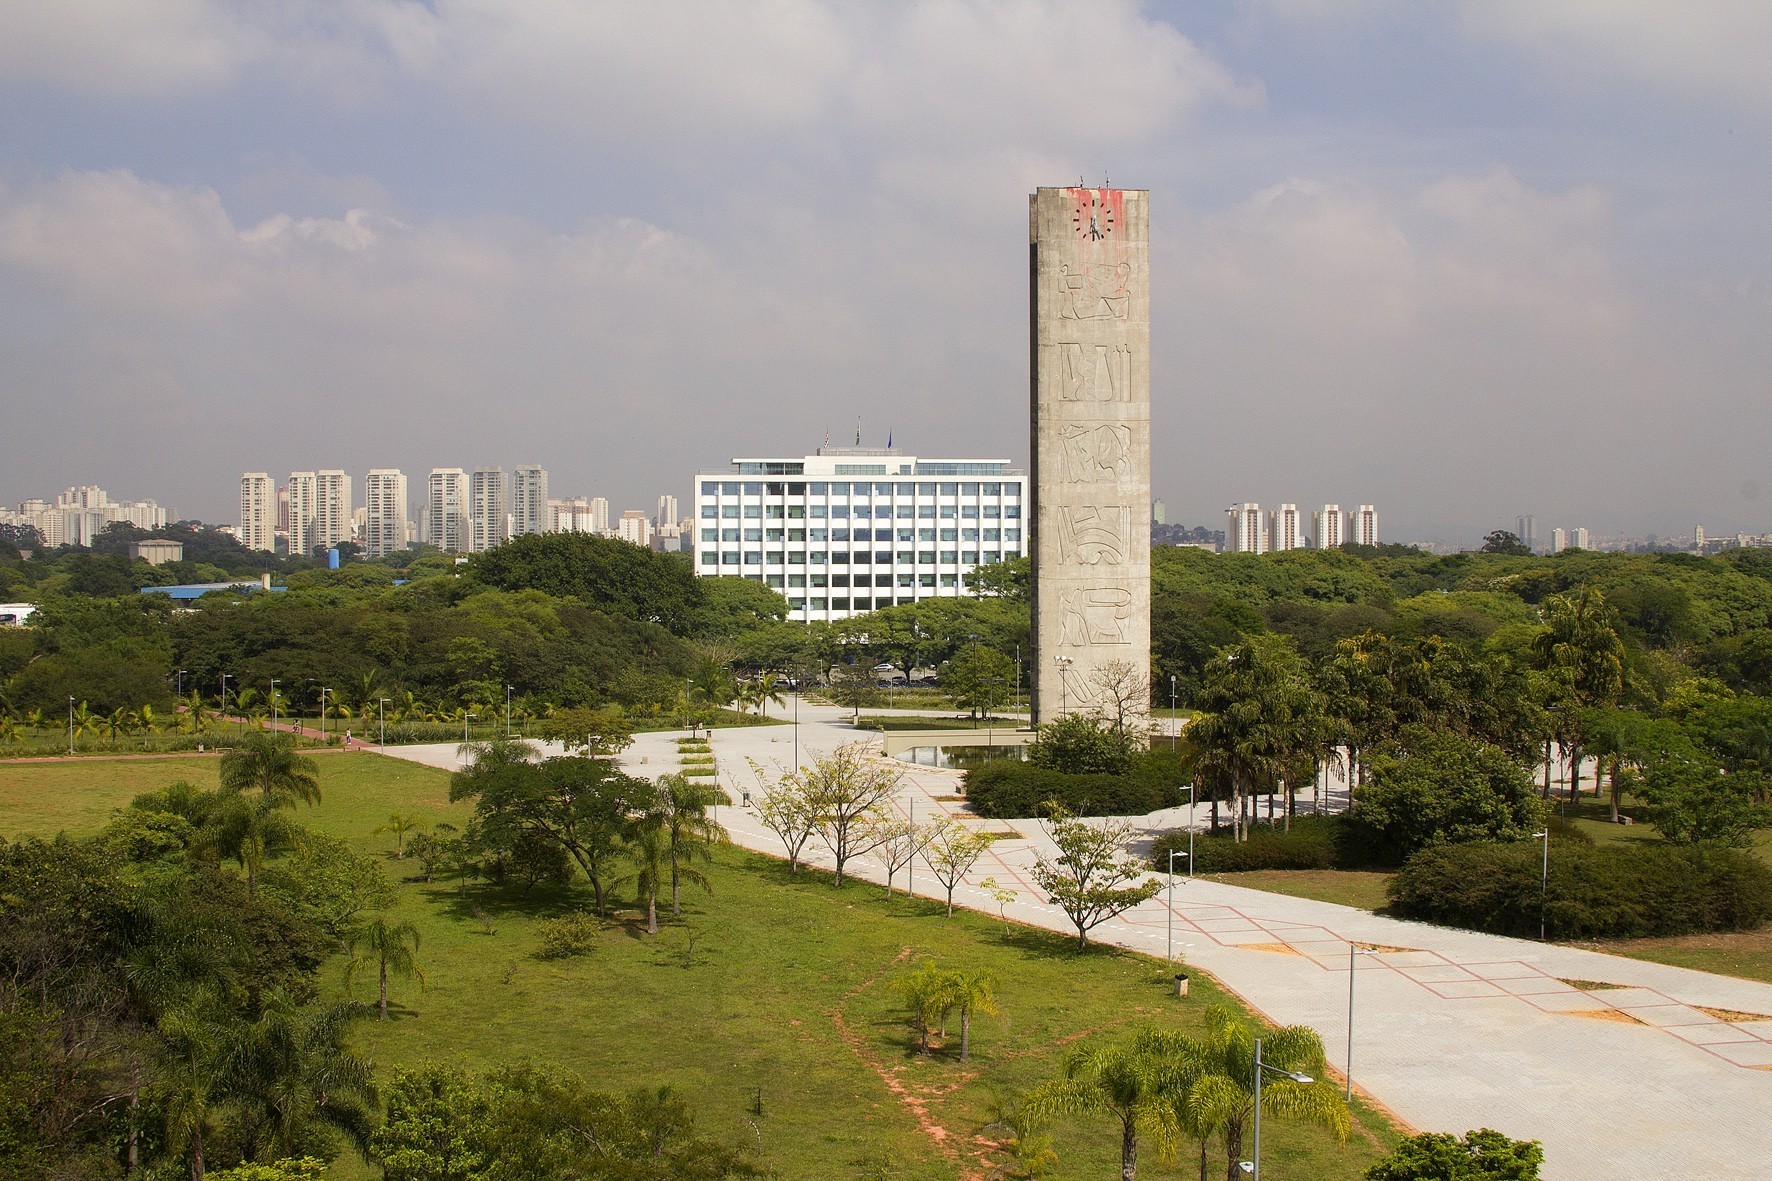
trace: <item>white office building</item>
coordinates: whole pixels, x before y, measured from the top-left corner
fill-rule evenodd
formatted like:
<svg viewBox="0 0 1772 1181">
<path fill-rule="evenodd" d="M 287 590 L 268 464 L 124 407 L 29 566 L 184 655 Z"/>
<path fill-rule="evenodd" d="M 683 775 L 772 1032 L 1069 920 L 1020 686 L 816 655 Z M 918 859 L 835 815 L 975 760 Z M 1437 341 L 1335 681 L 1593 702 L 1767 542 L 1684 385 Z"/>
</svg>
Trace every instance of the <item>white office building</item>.
<svg viewBox="0 0 1772 1181">
<path fill-rule="evenodd" d="M 424 537 L 427 543 L 449 553 L 466 553 L 468 548 L 468 475 L 462 468 L 433 468 L 428 476 Z"/>
<path fill-rule="evenodd" d="M 476 469 L 470 478 L 469 503 L 469 552 L 478 552 L 490 549 L 502 544 L 508 535 L 509 527 L 508 482 L 501 467 L 482 467 Z"/>
<path fill-rule="evenodd" d="M 658 498 L 657 511 L 652 522 L 655 529 L 676 528 L 680 522 L 678 511 L 679 503 L 677 496 L 665 494 Z"/>
<path fill-rule="evenodd" d="M 616 535 L 622 540 L 643 548 L 651 546 L 653 536 L 653 529 L 650 521 L 642 510 L 637 509 L 624 511 L 617 523 Z"/>
<path fill-rule="evenodd" d="M 1003 459 L 927 460 L 888 449 L 826 447 L 817 454 L 793 458 L 738 458 L 729 470 L 695 475 L 695 568 L 703 576 L 736 575 L 762 582 L 786 596 L 794 619 L 807 621 L 840 619 L 882 607 L 967 593 L 969 573 L 978 566 L 1027 553 L 1025 534 L 1026 474 Z"/>
<path fill-rule="evenodd" d="M 1302 516 L 1296 504 L 1282 504 L 1273 513 L 1269 522 L 1270 547 L 1274 552 L 1303 548 Z"/>
<path fill-rule="evenodd" d="M 1330 549 L 1339 548 L 1345 541 L 1343 514 L 1338 504 L 1325 504 L 1322 508 L 1312 514 L 1312 531 L 1317 549 Z"/>
<path fill-rule="evenodd" d="M 1568 547 L 1568 531 L 1561 527 L 1554 527 L 1551 532 L 1551 547 L 1549 551 L 1553 554 L 1560 553 Z"/>
<path fill-rule="evenodd" d="M 1591 549 L 1589 529 L 1578 527 L 1573 530 L 1570 543 L 1575 548 L 1585 550 Z"/>
<path fill-rule="evenodd" d="M 240 479 L 240 542 L 249 549 L 269 552 L 274 550 L 275 529 L 278 497 L 275 482 L 267 472 L 247 472 Z"/>
<path fill-rule="evenodd" d="M 1227 524 L 1226 539 L 1227 549 L 1231 552 L 1262 554 L 1268 551 L 1268 540 L 1263 513 L 1258 503 L 1248 502 L 1227 508 Z"/>
<path fill-rule="evenodd" d="M 1378 516 L 1374 506 L 1368 504 L 1359 506 L 1355 513 L 1350 515 L 1349 524 L 1349 532 L 1354 543 L 1367 546 L 1379 545 Z"/>
<path fill-rule="evenodd" d="M 554 528 L 550 510 L 548 471 L 537 465 L 520 465 L 515 468 L 511 478 L 510 514 L 511 518 L 511 536 L 547 532 Z"/>
<path fill-rule="evenodd" d="M 373 469 L 366 476 L 363 532 L 362 537 L 367 556 L 379 557 L 405 549 L 407 545 L 408 521 L 407 480 L 403 472 L 397 469 Z"/>
<path fill-rule="evenodd" d="M 329 550 L 353 538 L 352 478 L 342 470 L 330 469 L 317 472 L 315 476 L 314 522 L 311 546 Z"/>
</svg>

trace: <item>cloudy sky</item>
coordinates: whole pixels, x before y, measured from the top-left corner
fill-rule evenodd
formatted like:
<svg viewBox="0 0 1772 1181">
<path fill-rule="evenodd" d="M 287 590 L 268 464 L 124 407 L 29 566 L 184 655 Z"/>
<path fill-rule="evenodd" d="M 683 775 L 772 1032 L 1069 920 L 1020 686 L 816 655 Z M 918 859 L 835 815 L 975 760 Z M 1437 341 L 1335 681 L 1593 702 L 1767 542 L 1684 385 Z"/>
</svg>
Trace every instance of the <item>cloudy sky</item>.
<svg viewBox="0 0 1772 1181">
<path fill-rule="evenodd" d="M 557 495 L 606 495 L 617 510 L 689 490 L 689 473 L 739 454 L 799 454 L 855 435 L 929 455 L 1026 456 L 1026 193 L 1079 178 L 1152 190 L 1155 488 L 1175 521 L 1221 523 L 1230 501 L 1377 503 L 1386 540 L 1471 541 L 1520 514 L 1597 531 L 1772 530 L 1772 231 L 1772 6 L 1757 0 L 1225 0 L 1219 3 L 468 0 L 0 0 L 0 502 L 93 482 L 217 522 L 233 519 L 240 471 L 305 469 L 545 464 Z"/>
</svg>

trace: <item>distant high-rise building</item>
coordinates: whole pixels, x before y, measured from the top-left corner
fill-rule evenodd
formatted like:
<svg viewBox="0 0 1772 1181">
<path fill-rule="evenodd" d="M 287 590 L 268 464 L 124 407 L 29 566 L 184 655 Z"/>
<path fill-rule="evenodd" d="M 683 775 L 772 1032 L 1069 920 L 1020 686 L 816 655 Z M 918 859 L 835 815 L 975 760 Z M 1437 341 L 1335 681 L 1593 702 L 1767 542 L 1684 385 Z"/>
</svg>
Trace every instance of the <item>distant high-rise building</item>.
<svg viewBox="0 0 1772 1181">
<path fill-rule="evenodd" d="M 317 472 L 315 476 L 314 526 L 310 546 L 329 550 L 353 538 L 352 478 L 342 470 L 330 469 Z"/>
<path fill-rule="evenodd" d="M 678 498 L 669 494 L 665 494 L 658 497 L 657 511 L 652 523 L 655 528 L 675 527 L 679 521 L 678 510 Z"/>
<path fill-rule="evenodd" d="M 242 475 L 240 487 L 240 541 L 249 549 L 269 552 L 274 550 L 274 528 L 276 508 L 276 485 L 271 476 L 264 472 L 249 472 Z"/>
<path fill-rule="evenodd" d="M 1560 553 L 1568 546 L 1568 532 L 1562 527 L 1553 527 L 1551 532 L 1550 553 Z"/>
<path fill-rule="evenodd" d="M 1695 549 L 1702 551 L 1706 541 L 1706 535 L 1704 527 L 1701 524 L 1694 527 L 1694 545 Z"/>
<path fill-rule="evenodd" d="M 1338 504 L 1325 504 L 1322 508 L 1312 513 L 1312 532 L 1318 549 L 1337 549 L 1345 542 L 1344 520 L 1342 512 Z"/>
<path fill-rule="evenodd" d="M 1271 516 L 1269 533 L 1271 550 L 1282 551 L 1301 548 L 1303 543 L 1301 514 L 1295 504 L 1282 504 Z"/>
<path fill-rule="evenodd" d="M 1517 517 L 1516 530 L 1516 535 L 1523 544 L 1530 550 L 1535 551 L 1534 518 L 1530 513 Z"/>
<path fill-rule="evenodd" d="M 311 471 L 291 472 L 286 490 L 289 504 L 288 552 L 293 555 L 310 556 L 315 545 L 315 528 L 317 505 L 317 475 Z"/>
<path fill-rule="evenodd" d="M 367 475 L 364 486 L 365 496 L 363 542 L 367 554 L 373 558 L 406 549 L 408 529 L 407 478 L 399 469 L 373 469 Z"/>
<path fill-rule="evenodd" d="M 589 502 L 591 518 L 591 531 L 600 534 L 606 535 L 610 533 L 609 505 L 607 499 L 602 497 L 592 497 Z"/>
<path fill-rule="evenodd" d="M 652 539 L 652 526 L 643 510 L 626 510 L 618 522 L 618 536 L 623 540 L 642 547 L 650 547 Z"/>
<path fill-rule="evenodd" d="M 501 467 L 481 467 L 474 471 L 470 480 L 469 503 L 469 517 L 470 523 L 469 552 L 478 552 L 494 548 L 507 539 L 509 527 L 508 482 Z"/>
<path fill-rule="evenodd" d="M 1572 531 L 1571 544 L 1574 548 L 1585 550 L 1591 548 L 1589 529 L 1582 527 L 1578 527 Z"/>
<path fill-rule="evenodd" d="M 553 526 L 549 511 L 549 484 L 547 470 L 537 465 L 519 465 L 514 469 L 511 479 L 511 536 L 551 531 Z"/>
<path fill-rule="evenodd" d="M 1164 501 L 1160 498 L 1152 500 L 1151 517 L 1153 524 L 1161 525 L 1166 524 L 1166 507 Z"/>
<path fill-rule="evenodd" d="M 433 468 L 428 477 L 424 532 L 427 543 L 449 553 L 465 553 L 468 549 L 468 475 L 462 468 Z"/>
<path fill-rule="evenodd" d="M 1226 545 L 1231 552 L 1260 554 L 1267 552 L 1268 542 L 1263 515 L 1258 503 L 1247 502 L 1227 508 Z"/>
<path fill-rule="evenodd" d="M 1375 507 L 1371 505 L 1360 505 L 1356 512 L 1350 515 L 1348 532 L 1353 543 L 1365 546 L 1375 546 L 1379 544 L 1378 517 Z"/>
<path fill-rule="evenodd" d="M 277 488 L 276 525 L 276 530 L 287 539 L 289 534 L 291 517 L 288 486 L 284 485 Z"/>
</svg>

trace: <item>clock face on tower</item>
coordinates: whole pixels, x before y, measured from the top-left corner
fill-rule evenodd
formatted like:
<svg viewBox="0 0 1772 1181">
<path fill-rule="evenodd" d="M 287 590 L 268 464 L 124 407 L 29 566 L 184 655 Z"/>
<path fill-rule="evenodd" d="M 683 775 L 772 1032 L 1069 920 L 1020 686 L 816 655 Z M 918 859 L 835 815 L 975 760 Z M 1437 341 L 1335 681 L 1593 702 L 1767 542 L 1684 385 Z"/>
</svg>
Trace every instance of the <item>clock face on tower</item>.
<svg viewBox="0 0 1772 1181">
<path fill-rule="evenodd" d="M 1085 193 L 1078 198 L 1073 217 L 1073 223 L 1077 237 L 1084 240 L 1099 241 L 1110 235 L 1114 227 L 1114 211 L 1111 205 L 1093 193 Z"/>
</svg>

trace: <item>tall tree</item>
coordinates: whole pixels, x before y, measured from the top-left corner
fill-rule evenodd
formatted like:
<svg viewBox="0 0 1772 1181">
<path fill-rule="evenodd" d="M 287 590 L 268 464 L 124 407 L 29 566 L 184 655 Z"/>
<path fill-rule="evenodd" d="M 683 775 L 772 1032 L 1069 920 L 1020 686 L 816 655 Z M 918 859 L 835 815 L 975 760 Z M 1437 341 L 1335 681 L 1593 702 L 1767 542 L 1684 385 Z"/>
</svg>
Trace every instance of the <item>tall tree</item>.
<svg viewBox="0 0 1772 1181">
<path fill-rule="evenodd" d="M 1066 1063 L 1063 1076 L 1036 1086 L 1023 1100 L 1023 1111 L 1038 1125 L 1060 1118 L 1108 1113 L 1118 1121 L 1121 1135 L 1120 1174 L 1122 1181 L 1135 1181 L 1141 1140 L 1154 1141 L 1160 1155 L 1169 1153 L 1180 1133 L 1172 1096 L 1187 1083 L 1186 1063 L 1131 1042 L 1097 1044 L 1075 1052 Z"/>
<path fill-rule="evenodd" d="M 849 744 L 827 756 L 815 757 L 811 766 L 794 773 L 804 787 L 808 807 L 815 818 L 813 827 L 836 860 L 836 885 L 840 887 L 848 861 L 873 849 L 887 835 L 877 824 L 899 787 L 903 777 L 898 770 L 872 758 L 862 744 Z"/>
<path fill-rule="evenodd" d="M 1147 875 L 1146 864 L 1125 854 L 1130 827 L 1125 821 L 1091 824 L 1054 805 L 1044 826 L 1058 850 L 1057 858 L 1040 857 L 1031 871 L 1034 881 L 1049 898 L 1067 914 L 1077 931 L 1079 951 L 1087 949 L 1088 933 L 1092 928 L 1155 896 L 1161 889 L 1161 881 Z"/>
<path fill-rule="evenodd" d="M 1353 1124 L 1339 1089 L 1325 1079 L 1326 1060 L 1320 1036 L 1306 1026 L 1291 1026 L 1263 1033 L 1245 1018 L 1223 1006 L 1214 1006 L 1207 1011 L 1208 1035 L 1199 1075 L 1190 1087 L 1188 1099 L 1202 1117 L 1214 1124 L 1222 1137 L 1227 1159 L 1226 1181 L 1239 1181 L 1245 1133 L 1255 1107 L 1255 1039 L 1262 1038 L 1262 1062 L 1280 1071 L 1305 1074 L 1314 1080 L 1306 1084 L 1281 1075 L 1267 1072 L 1260 1087 L 1263 1118 L 1292 1119 L 1322 1127 L 1344 1141 Z"/>
<path fill-rule="evenodd" d="M 730 805 L 731 799 L 717 786 L 679 773 L 662 776 L 657 780 L 657 803 L 668 843 L 673 916 L 681 916 L 680 893 L 681 881 L 686 880 L 710 892 L 711 885 L 706 876 L 692 866 L 695 861 L 711 861 L 713 847 L 730 843 L 728 831 L 709 815 L 709 809 L 720 804 Z"/>
<path fill-rule="evenodd" d="M 220 770 L 220 782 L 224 789 L 237 792 L 258 792 L 267 804 L 277 807 L 291 806 L 297 802 L 312 804 L 320 800 L 316 762 L 310 757 L 298 754 L 292 738 L 260 733 L 248 733 L 238 748 L 223 757 Z"/>
<path fill-rule="evenodd" d="M 353 933 L 348 942 L 353 954 L 346 977 L 361 963 L 375 963 L 378 976 L 378 1019 L 386 1021 L 388 1013 L 388 986 L 390 975 L 417 979 L 422 989 L 426 978 L 416 959 L 421 935 L 411 922 L 390 922 L 385 915 L 374 915 L 362 923 Z"/>
</svg>

